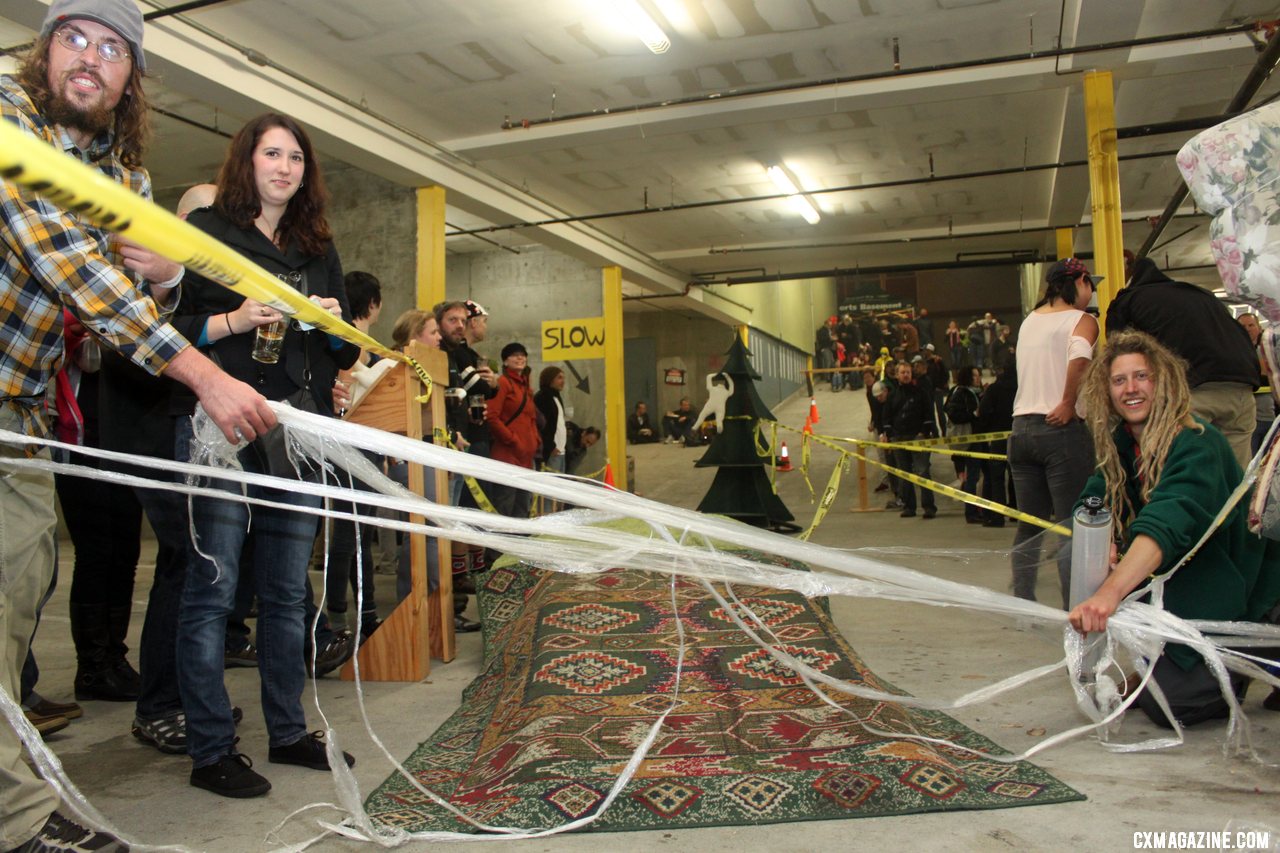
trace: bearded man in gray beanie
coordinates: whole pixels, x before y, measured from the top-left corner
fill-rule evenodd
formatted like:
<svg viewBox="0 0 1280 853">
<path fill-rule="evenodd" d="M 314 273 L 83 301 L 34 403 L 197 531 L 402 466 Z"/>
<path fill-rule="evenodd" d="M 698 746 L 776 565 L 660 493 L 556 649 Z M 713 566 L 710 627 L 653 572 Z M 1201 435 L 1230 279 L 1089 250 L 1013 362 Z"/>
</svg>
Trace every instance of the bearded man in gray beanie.
<svg viewBox="0 0 1280 853">
<path fill-rule="evenodd" d="M 249 386 L 226 375 L 161 319 L 149 292 L 158 297 L 180 283 L 184 268 L 123 238 L 114 238 L 88 221 L 7 180 L 0 183 L 0 321 L 6 332 L 0 340 L 0 428 L 33 436 L 50 435 L 43 399 L 63 357 L 63 304 L 102 341 L 153 374 L 163 374 L 191 387 L 229 440 L 252 439 L 276 423 L 264 399 Z M 133 0 L 53 0 L 35 44 L 14 76 L 0 76 L 0 118 L 149 199 L 150 178 L 140 164 L 150 131 L 144 87 L 143 19 Z M 56 523 L 52 474 L 8 467 L 4 461 L 28 456 L 24 445 L 0 444 L 0 613 L 0 684 L 16 702 L 19 695 L 19 674 L 32 637 L 39 603 L 48 589 L 54 568 Z M 126 846 L 112 835 L 84 828 L 60 813 L 58 793 L 25 764 L 16 731 L 0 724 L 0 850 L 126 850 Z"/>
</svg>

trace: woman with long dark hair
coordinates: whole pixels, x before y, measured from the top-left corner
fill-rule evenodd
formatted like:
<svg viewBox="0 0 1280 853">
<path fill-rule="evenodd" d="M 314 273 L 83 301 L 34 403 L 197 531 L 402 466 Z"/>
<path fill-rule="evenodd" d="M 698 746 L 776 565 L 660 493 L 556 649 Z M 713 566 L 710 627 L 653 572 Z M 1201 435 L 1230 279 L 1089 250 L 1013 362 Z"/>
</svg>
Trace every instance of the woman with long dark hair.
<svg viewBox="0 0 1280 853">
<path fill-rule="evenodd" d="M 546 366 L 541 372 L 539 378 L 539 391 L 533 396 L 538 412 L 542 415 L 539 431 L 541 439 L 541 453 L 544 465 L 550 470 L 564 473 L 567 443 L 566 417 L 560 393 L 563 389 L 565 382 L 564 370 L 556 366 Z"/>
<path fill-rule="evenodd" d="M 1080 386 L 1098 336 L 1098 320 L 1084 311 L 1093 296 L 1097 281 L 1077 258 L 1069 258 L 1054 264 L 1048 272 L 1045 296 L 1023 322 L 1020 330 L 1017 366 L 1018 385 L 1014 405 L 1012 433 L 1008 441 L 1008 462 L 1015 486 L 1019 511 L 1047 520 L 1069 523 L 1072 507 L 1094 467 L 1092 443 L 1078 401 Z M 1038 526 L 1019 521 L 1012 556 L 1013 591 L 1017 597 L 1034 600 L 1043 537 Z M 1070 588 L 1070 547 L 1064 541 L 1056 554 L 1063 605 L 1067 604 Z"/>
<path fill-rule="evenodd" d="M 328 770 L 325 746 L 317 734 L 308 734 L 303 708 L 306 571 L 317 529 L 316 516 L 264 506 L 248 507 L 237 500 L 193 498 L 192 521 L 198 547 L 193 549 L 180 611 L 177 653 L 180 688 L 186 717 L 187 747 L 193 761 L 191 784 L 231 798 L 264 795 L 271 786 L 236 749 L 235 725 L 223 678 L 223 638 L 227 615 L 232 609 L 242 556 L 251 561 L 259 607 L 258 638 L 262 706 L 269 738 L 269 761 Z M 193 213 L 187 221 L 235 249 L 339 317 L 348 314 L 341 266 L 325 216 L 326 190 L 306 131 L 291 118 L 269 112 L 249 122 L 233 139 L 218 178 L 214 207 Z M 193 274 L 187 274 L 175 326 L 233 376 L 251 384 L 268 398 L 332 416 L 332 389 L 338 370 L 352 366 L 360 349 L 317 330 L 288 321 L 275 310 Z M 297 476 L 267 442 L 258 441 L 239 450 L 239 463 L 249 472 Z M 299 507 L 319 507 L 320 499 L 290 490 L 247 486 L 248 495 Z M 179 419 L 177 452 L 182 460 L 188 457 L 192 431 L 190 419 Z M 241 487 L 214 480 L 207 485 L 238 492 Z M 274 339 L 256 333 L 260 328 L 276 329 Z M 263 342 L 275 340 L 278 348 L 264 352 Z"/>
</svg>

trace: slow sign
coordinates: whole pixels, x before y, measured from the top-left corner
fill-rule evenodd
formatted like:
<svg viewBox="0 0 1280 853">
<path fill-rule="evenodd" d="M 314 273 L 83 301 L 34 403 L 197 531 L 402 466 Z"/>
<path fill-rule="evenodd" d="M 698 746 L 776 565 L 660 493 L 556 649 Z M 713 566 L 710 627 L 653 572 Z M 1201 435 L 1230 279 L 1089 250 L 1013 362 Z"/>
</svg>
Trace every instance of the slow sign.
<svg viewBox="0 0 1280 853">
<path fill-rule="evenodd" d="M 558 360 L 604 358 L 604 317 L 569 319 L 546 321 L 542 322 L 542 360 L 546 362 Z"/>
</svg>

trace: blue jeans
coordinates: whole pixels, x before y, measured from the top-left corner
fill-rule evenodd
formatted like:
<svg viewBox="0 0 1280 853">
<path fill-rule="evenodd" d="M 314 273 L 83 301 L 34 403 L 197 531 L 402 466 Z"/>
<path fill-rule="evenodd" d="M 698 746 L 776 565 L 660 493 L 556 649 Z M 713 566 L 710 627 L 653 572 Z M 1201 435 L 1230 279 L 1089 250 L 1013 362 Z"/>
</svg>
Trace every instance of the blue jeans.
<svg viewBox="0 0 1280 853">
<path fill-rule="evenodd" d="M 317 531 L 317 516 L 211 498 L 193 498 L 192 517 L 199 549 L 213 560 L 191 550 L 179 616 L 177 663 L 182 702 L 186 715 L 189 753 L 196 768 L 209 765 L 235 751 L 235 730 L 224 682 L 224 643 L 227 617 L 232 611 L 240 568 L 240 558 L 246 537 L 253 537 L 253 561 L 259 609 L 257 638 L 262 707 L 271 747 L 286 746 L 302 738 L 307 730 L 301 700 L 304 684 L 304 622 L 307 566 Z M 319 497 L 247 486 L 247 494 L 302 507 L 319 507 Z M 180 462 L 189 458 L 190 419 L 179 420 L 175 448 Z M 239 459 L 247 472 L 262 473 L 255 453 L 242 450 Z M 210 480 L 205 484 L 238 494 L 239 485 Z"/>
<path fill-rule="evenodd" d="M 986 348 L 984 344 L 980 342 L 971 342 L 970 347 L 970 354 L 972 358 L 974 366 L 981 369 L 985 367 L 985 362 Z"/>
<path fill-rule="evenodd" d="M 931 479 L 931 453 L 893 449 L 893 466 L 927 479 Z M 899 489 L 898 493 L 905 510 L 914 512 L 916 508 L 916 486 L 907 480 L 900 480 L 898 484 Z M 934 492 L 921 486 L 921 502 L 925 511 L 936 511 Z M 921 436 L 907 436 L 890 439 L 893 441 L 902 441 L 911 440 Z"/>
<path fill-rule="evenodd" d="M 1062 427 L 1046 424 L 1043 414 L 1014 417 L 1012 434 L 1008 441 L 1008 461 L 1014 482 L 1018 509 L 1025 513 L 1070 527 L 1072 509 L 1094 469 L 1095 461 L 1091 437 L 1084 423 L 1077 419 Z M 1012 554 L 1013 591 L 1016 596 L 1035 601 L 1035 590 L 1044 531 L 1035 525 L 1019 521 Z M 1070 593 L 1070 540 L 1063 536 L 1057 555 L 1059 578 L 1064 609 Z"/>
</svg>

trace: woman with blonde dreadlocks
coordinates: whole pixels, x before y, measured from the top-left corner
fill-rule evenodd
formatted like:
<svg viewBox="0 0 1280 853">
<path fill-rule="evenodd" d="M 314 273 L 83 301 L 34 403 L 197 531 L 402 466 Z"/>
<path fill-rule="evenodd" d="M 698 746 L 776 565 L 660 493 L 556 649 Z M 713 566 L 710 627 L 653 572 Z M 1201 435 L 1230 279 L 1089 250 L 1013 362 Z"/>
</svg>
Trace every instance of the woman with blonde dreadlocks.
<svg viewBox="0 0 1280 853">
<path fill-rule="evenodd" d="M 1152 575 L 1167 572 L 1199 541 L 1242 478 L 1242 471 L 1228 442 L 1216 428 L 1192 416 L 1185 364 L 1153 338 L 1141 332 L 1123 332 L 1109 338 L 1100 357 L 1091 364 L 1082 391 L 1099 466 L 1081 496 L 1101 496 L 1115 514 L 1118 544 L 1113 544 L 1111 572 L 1095 594 L 1071 610 L 1068 621 L 1081 633 L 1101 631 L 1124 598 Z M 1247 531 L 1247 501 L 1241 501 L 1195 555 L 1168 580 L 1164 593 L 1165 610 L 1186 619 L 1276 622 L 1280 614 L 1280 542 L 1261 539 Z M 1197 653 L 1182 645 L 1169 645 L 1156 663 L 1153 675 L 1179 722 L 1188 725 L 1227 715 L 1227 704 L 1211 671 Z M 1137 703 L 1157 725 L 1170 726 L 1154 699 L 1144 691 Z M 1247 682 L 1232 674 L 1238 697 L 1242 696 Z"/>
</svg>

